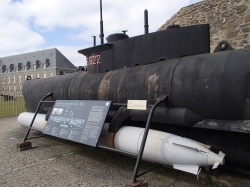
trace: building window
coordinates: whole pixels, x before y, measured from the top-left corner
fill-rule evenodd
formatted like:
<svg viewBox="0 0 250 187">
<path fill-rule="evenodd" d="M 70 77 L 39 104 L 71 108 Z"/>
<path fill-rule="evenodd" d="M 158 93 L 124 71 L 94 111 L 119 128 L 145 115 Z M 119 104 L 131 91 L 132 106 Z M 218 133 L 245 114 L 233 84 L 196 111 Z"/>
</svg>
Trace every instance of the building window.
<svg viewBox="0 0 250 187">
<path fill-rule="evenodd" d="M 39 78 L 39 73 L 37 73 L 37 77 L 39 80 L 40 76 Z"/>
<path fill-rule="evenodd" d="M 21 84 L 20 86 L 19 84 L 19 90 L 23 89 L 22 88 Z"/>
<path fill-rule="evenodd" d="M 16 91 L 16 86 L 15 87 L 14 85 L 13 90 Z"/>
<path fill-rule="evenodd" d="M 4 85 L 2 88 L 3 92 L 5 89 Z"/>
<path fill-rule="evenodd" d="M 2 84 L 5 84 L 5 77 L 2 77 Z"/>
<path fill-rule="evenodd" d="M 13 76 L 13 83 L 17 82 L 16 81 L 15 76 Z"/>
<path fill-rule="evenodd" d="M 10 83 L 10 77 L 8 77 L 8 83 Z"/>
<path fill-rule="evenodd" d="M 10 87 L 8 85 L 7 90 L 10 90 Z"/>
<path fill-rule="evenodd" d="M 19 75 L 18 80 L 18 82 L 21 82 L 21 75 Z"/>
</svg>

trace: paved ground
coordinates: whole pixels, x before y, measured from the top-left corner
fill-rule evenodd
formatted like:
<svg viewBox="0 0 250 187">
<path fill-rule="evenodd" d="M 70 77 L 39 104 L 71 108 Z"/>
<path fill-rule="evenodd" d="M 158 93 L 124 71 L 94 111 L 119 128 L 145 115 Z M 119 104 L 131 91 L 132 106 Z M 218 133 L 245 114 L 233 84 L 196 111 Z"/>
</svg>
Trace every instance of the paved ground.
<svg viewBox="0 0 250 187">
<path fill-rule="evenodd" d="M 93 148 L 85 145 L 79 144 L 48 136 L 46 137 L 30 140 L 35 148 L 33 149 L 21 152 L 16 151 L 16 144 L 22 141 L 26 133 L 27 129 L 18 125 L 16 121 L 16 117 L 6 117 L 0 119 L 0 186 L 53 186 L 53 187 L 62 186 L 107 187 L 117 187 L 122 186 L 131 179 L 135 163 L 135 159 L 122 155 L 97 148 Z M 149 182 L 149 187 L 186 187 L 190 186 L 194 187 L 207 186 L 205 187 L 220 186 L 250 186 L 250 176 L 244 175 L 237 173 L 226 171 L 218 177 L 210 175 L 203 171 L 198 181 L 195 176 L 166 167 L 162 167 L 143 176 L 144 179 Z M 140 170 L 144 170 L 154 166 L 153 163 L 143 162 Z M 32 131 L 31 136 L 43 135 L 40 132 Z"/>
</svg>

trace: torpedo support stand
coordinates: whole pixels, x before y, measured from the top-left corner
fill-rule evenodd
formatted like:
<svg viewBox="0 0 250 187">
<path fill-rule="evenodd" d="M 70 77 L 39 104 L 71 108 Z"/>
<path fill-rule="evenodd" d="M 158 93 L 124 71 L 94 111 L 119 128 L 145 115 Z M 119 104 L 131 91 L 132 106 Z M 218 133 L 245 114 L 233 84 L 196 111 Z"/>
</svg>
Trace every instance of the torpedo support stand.
<svg viewBox="0 0 250 187">
<path fill-rule="evenodd" d="M 159 104 L 165 101 L 168 97 L 165 95 L 158 97 L 157 100 L 157 101 L 152 107 L 149 114 L 146 125 L 143 137 L 139 152 L 133 174 L 132 182 L 130 182 L 124 186 L 138 186 L 146 187 L 148 186 L 147 183 L 143 183 L 143 181 L 137 181 L 136 179 L 141 176 L 161 166 L 161 164 L 158 165 L 140 174 L 138 174 L 138 172 L 140 165 L 141 161 L 145 146 L 147 138 L 151 123 L 151 120 L 154 113 L 154 111 Z"/>
<path fill-rule="evenodd" d="M 55 102 L 53 101 L 43 101 L 47 98 L 53 95 L 52 94 L 51 92 L 49 93 L 41 99 L 38 105 L 33 118 L 29 127 L 22 143 L 17 143 L 17 150 L 21 151 L 25 150 L 30 149 L 32 148 L 32 144 L 31 142 L 27 142 L 26 140 L 30 139 L 39 138 L 37 137 L 28 138 L 28 136 L 32 127 L 38 112 L 42 104 L 42 103 L 47 102 Z"/>
</svg>

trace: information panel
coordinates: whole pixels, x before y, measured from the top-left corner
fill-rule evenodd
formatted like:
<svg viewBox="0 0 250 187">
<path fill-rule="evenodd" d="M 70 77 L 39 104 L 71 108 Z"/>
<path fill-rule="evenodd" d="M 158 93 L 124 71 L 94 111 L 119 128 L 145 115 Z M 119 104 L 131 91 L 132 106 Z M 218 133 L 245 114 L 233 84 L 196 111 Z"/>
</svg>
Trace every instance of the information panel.
<svg viewBox="0 0 250 187">
<path fill-rule="evenodd" d="M 97 143 L 107 115 L 112 101 L 81 100 L 57 100 L 52 110 L 45 128 L 44 127 L 43 133 L 46 134 L 77 142 L 85 144 L 96 147 Z"/>
</svg>

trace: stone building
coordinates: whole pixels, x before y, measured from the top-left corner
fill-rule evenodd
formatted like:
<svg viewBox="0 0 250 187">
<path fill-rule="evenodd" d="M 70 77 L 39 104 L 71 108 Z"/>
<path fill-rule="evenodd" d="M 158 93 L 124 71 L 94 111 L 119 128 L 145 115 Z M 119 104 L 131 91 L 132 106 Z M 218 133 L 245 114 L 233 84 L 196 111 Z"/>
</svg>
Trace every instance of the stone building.
<svg viewBox="0 0 250 187">
<path fill-rule="evenodd" d="M 59 51 L 55 48 L 51 48 L 53 49 L 49 49 L 33 52 L 9 56 L 0 58 L 0 90 L 22 90 L 22 84 L 29 76 L 33 79 L 50 77 L 58 75 L 64 73 L 69 73 L 74 71 L 78 69 Z"/>
<path fill-rule="evenodd" d="M 249 38 L 250 36 L 250 0 L 203 0 L 203 1 L 183 8 L 179 10 L 176 14 L 163 25 L 161 26 L 159 30 L 165 30 L 168 25 L 177 24 L 181 26 L 186 26 L 198 24 L 203 24 L 207 23 L 210 24 L 210 35 L 211 53 L 220 41 L 225 40 L 235 49 L 250 48 Z"/>
</svg>

